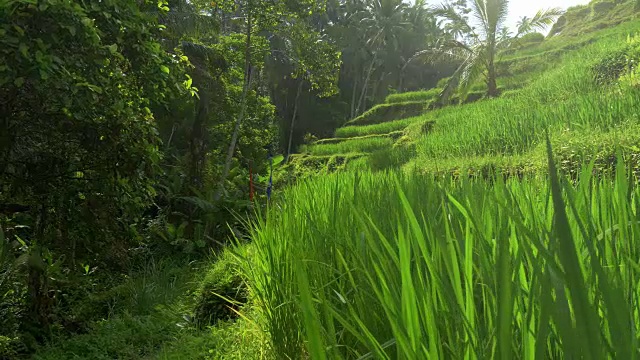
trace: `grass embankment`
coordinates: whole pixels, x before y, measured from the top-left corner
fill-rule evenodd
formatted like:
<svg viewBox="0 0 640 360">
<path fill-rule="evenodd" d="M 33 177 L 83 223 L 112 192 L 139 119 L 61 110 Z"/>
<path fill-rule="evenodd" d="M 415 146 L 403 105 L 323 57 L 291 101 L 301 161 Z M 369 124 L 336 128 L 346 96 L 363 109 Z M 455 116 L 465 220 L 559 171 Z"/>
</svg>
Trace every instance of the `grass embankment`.
<svg viewBox="0 0 640 360">
<path fill-rule="evenodd" d="M 303 147 L 304 152 L 309 154 L 318 156 L 325 155 L 359 153 L 368 153 L 383 148 L 388 147 L 393 145 L 394 141 L 391 137 L 363 137 L 361 138 L 354 138 L 344 141 L 336 143 L 326 143 L 314 145 L 310 145 Z"/>
<path fill-rule="evenodd" d="M 502 75 L 500 81 L 506 90 L 504 96 L 471 104 L 433 109 L 417 117 L 361 126 L 348 125 L 336 131 L 336 138 L 352 138 L 403 131 L 404 135 L 397 144 L 401 149 L 379 148 L 374 152 L 400 153 L 403 145 L 410 145 L 403 156 L 387 156 L 390 160 L 389 164 L 381 164 L 385 156 L 370 157 L 369 169 L 386 169 L 405 164 L 405 170 L 435 173 L 458 173 L 466 169 L 475 174 L 479 173 L 478 168 L 496 168 L 498 172 L 518 174 L 545 170 L 541 140 L 547 130 L 555 142 L 566 141 L 573 135 L 588 139 L 590 133 L 592 138 L 608 141 L 616 138 L 615 134 L 625 127 L 634 126 L 639 120 L 634 105 L 639 100 L 639 93 L 630 83 L 596 84 L 594 66 L 611 54 L 628 47 L 627 37 L 640 29 L 638 20 L 624 23 L 616 27 L 586 33 L 579 37 L 562 34 L 501 57 L 499 68 Z M 390 95 L 386 102 L 390 104 L 430 99 L 438 90 L 434 89 L 428 91 Z M 435 122 L 433 129 L 427 133 L 411 131 L 419 122 Z M 350 151 L 349 147 L 319 148 L 325 156 Z M 603 17 L 604 21 L 628 19 L 633 15 L 618 13 Z M 576 162 L 590 158 L 577 153 L 566 155 Z M 638 144 L 637 140 L 626 135 L 624 144 L 632 147 Z M 608 146 L 590 142 L 593 147 L 600 148 Z M 624 3 L 615 9 L 631 6 Z M 480 83 L 471 91 L 479 91 Z M 358 168 L 363 168 L 364 163 L 358 163 Z"/>
<path fill-rule="evenodd" d="M 379 104 L 373 107 L 358 117 L 347 122 L 346 126 L 354 126 L 371 125 L 408 118 L 419 115 L 427 111 L 430 106 L 428 102 L 422 101 L 407 101 L 409 102 Z"/>
<path fill-rule="evenodd" d="M 419 120 L 419 116 L 406 119 L 400 120 L 365 126 L 347 126 L 337 129 L 335 134 L 336 138 L 348 138 L 379 134 L 386 134 L 402 130 L 415 121 Z"/>
</svg>

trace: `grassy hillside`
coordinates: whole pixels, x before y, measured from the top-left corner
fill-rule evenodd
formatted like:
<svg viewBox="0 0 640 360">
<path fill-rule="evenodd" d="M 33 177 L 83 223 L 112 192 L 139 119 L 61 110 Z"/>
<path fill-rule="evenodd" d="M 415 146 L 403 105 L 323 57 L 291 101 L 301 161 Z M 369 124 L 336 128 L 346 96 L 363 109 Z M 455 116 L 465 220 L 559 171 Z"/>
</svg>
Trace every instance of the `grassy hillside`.
<svg viewBox="0 0 640 360">
<path fill-rule="evenodd" d="M 337 155 L 357 151 L 368 155 L 371 170 L 392 168 L 403 165 L 406 170 L 440 174 L 467 171 L 473 174 L 483 173 L 488 168 L 509 173 L 545 171 L 542 140 L 548 130 L 555 145 L 571 138 L 598 139 L 622 144 L 628 148 L 636 145 L 636 138 L 621 131 L 634 126 L 638 119 L 634 104 L 638 102 L 639 94 L 629 79 L 606 84 L 594 82 L 599 73 L 615 66 L 607 56 L 626 49 L 629 60 L 638 57 L 638 40 L 629 40 L 640 28 L 632 1 L 615 6 L 604 13 L 592 12 L 603 5 L 594 4 L 570 9 L 565 16 L 582 25 L 580 37 L 568 28 L 545 40 L 507 51 L 501 55 L 498 67 L 500 72 L 499 84 L 503 91 L 503 97 L 461 105 L 432 108 L 426 107 L 421 115 L 412 117 L 397 116 L 395 120 L 388 119 L 372 124 L 361 119 L 371 117 L 366 114 L 338 129 L 335 136 L 340 139 L 340 146 L 321 141 L 300 150 L 313 155 Z M 577 164 L 595 157 L 601 160 L 613 156 L 611 147 L 590 141 L 588 146 L 600 151 L 592 154 L 574 144 L 575 149 L 563 149 L 558 160 L 563 164 L 570 160 Z M 385 103 L 371 110 L 375 113 L 380 108 L 420 102 L 427 104 L 437 98 L 439 88 L 426 91 L 391 95 Z M 399 164 L 396 155 L 390 164 L 380 166 L 381 152 L 400 154 L 403 148 L 408 153 Z M 603 29 L 593 27 L 590 20 L 611 26 Z M 472 93 L 482 92 L 483 83 L 472 87 Z M 427 131 L 421 131 L 425 124 L 435 124 Z M 616 134 L 623 134 L 619 140 Z"/>
</svg>

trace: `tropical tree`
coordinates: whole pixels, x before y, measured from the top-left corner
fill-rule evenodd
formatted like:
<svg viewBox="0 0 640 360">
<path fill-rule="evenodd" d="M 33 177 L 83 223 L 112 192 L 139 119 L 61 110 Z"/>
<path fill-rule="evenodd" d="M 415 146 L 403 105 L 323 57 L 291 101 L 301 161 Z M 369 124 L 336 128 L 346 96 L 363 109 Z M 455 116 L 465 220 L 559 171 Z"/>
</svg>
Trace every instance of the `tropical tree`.
<svg viewBox="0 0 640 360">
<path fill-rule="evenodd" d="M 367 71 L 366 71 L 361 92 L 356 108 L 356 115 L 362 112 L 371 77 L 376 65 L 380 59 L 383 52 L 392 53 L 399 47 L 399 37 L 403 30 L 409 27 L 409 23 L 406 19 L 406 12 L 408 5 L 401 0 L 368 0 L 365 8 L 360 14 L 360 25 L 365 29 L 367 49 L 372 55 Z"/>
<path fill-rule="evenodd" d="M 235 122 L 229 146 L 227 151 L 223 169 L 218 184 L 218 189 L 215 196 L 215 201 L 220 200 L 225 190 L 225 184 L 230 171 L 240 132 L 241 126 L 247 114 L 246 108 L 249 91 L 255 81 L 254 66 L 252 62 L 252 55 L 254 48 L 255 38 L 264 38 L 258 34 L 279 33 L 290 24 L 298 19 L 303 19 L 325 10 L 325 0 L 307 0 L 280 2 L 274 2 L 270 0 L 245 0 L 241 1 L 225 0 L 221 4 L 211 3 L 220 6 L 222 12 L 237 14 L 237 18 L 243 22 L 245 41 L 244 47 L 245 55 L 243 90 L 240 100 L 240 110 Z"/>
<path fill-rule="evenodd" d="M 95 266 L 112 269 L 125 266 L 129 260 L 128 248 L 140 245 L 138 232 L 145 210 L 155 195 L 154 180 L 162 154 L 152 109 L 164 107 L 175 99 L 184 99 L 189 94 L 183 60 L 175 58 L 166 53 L 157 39 L 161 29 L 156 17 L 149 15 L 157 6 L 164 12 L 166 7 L 162 1 L 152 6 L 131 0 L 78 2 L 54 1 L 35 5 L 32 1 L 15 0 L 0 5 L 0 124 L 0 204 L 13 205 L 7 214 L 0 211 L 0 219 L 20 217 L 21 225 L 28 229 L 21 249 L 28 258 L 25 299 L 26 309 L 25 327 L 36 338 L 47 335 L 54 301 L 62 301 L 55 286 L 61 286 L 63 274 L 72 274 L 89 261 Z"/>
<path fill-rule="evenodd" d="M 514 37 L 504 37 L 508 32 L 505 24 L 508 14 L 509 0 L 470 0 L 466 7 L 459 2 L 455 4 L 447 3 L 433 9 L 442 20 L 443 24 L 451 30 L 451 36 L 445 38 L 438 42 L 435 48 L 418 52 L 416 56 L 428 55 L 434 61 L 449 59 L 461 62 L 459 66 L 443 91 L 442 97 L 445 101 L 458 86 L 465 92 L 472 83 L 484 74 L 489 98 L 499 96 L 497 81 L 496 60 L 500 50 L 509 42 L 535 30 L 544 28 L 550 25 L 562 14 L 562 10 L 555 8 L 540 11 L 532 18 L 525 18 L 521 22 Z"/>
<path fill-rule="evenodd" d="M 310 90 L 314 90 L 320 97 L 327 97 L 335 95 L 338 91 L 337 84 L 340 61 L 340 54 L 329 40 L 325 34 L 321 34 L 304 22 L 300 21 L 291 26 L 286 40 L 288 57 L 292 64 L 292 77 L 296 79 L 298 83 L 293 114 L 289 128 L 289 134 L 286 152 L 287 161 L 291 153 L 294 128 L 301 93 L 305 82 L 309 83 Z"/>
</svg>

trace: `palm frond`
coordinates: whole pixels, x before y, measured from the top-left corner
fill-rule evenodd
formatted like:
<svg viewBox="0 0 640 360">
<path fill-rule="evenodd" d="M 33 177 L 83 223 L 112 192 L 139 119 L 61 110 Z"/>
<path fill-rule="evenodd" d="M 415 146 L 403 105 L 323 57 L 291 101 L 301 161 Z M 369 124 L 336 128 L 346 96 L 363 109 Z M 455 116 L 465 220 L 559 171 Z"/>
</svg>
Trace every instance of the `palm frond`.
<svg viewBox="0 0 640 360">
<path fill-rule="evenodd" d="M 485 64 L 483 60 L 485 60 L 487 48 L 482 44 L 478 44 L 466 52 L 467 55 L 446 84 L 439 97 L 442 104 L 446 103 L 451 97 L 453 93 L 456 89 L 460 89 L 461 93 L 464 95 L 468 93 L 468 90 L 478 77 L 484 73 L 485 69 Z"/>
<path fill-rule="evenodd" d="M 518 32 L 516 36 L 517 37 L 527 34 L 536 30 L 543 30 L 554 23 L 559 16 L 563 15 L 564 11 L 559 8 L 552 8 L 544 10 L 540 10 L 533 18 L 523 17 L 518 24 Z"/>
<path fill-rule="evenodd" d="M 446 3 L 431 7 L 432 13 L 437 17 L 441 18 L 444 21 L 450 23 L 448 27 L 453 32 L 452 35 L 457 38 L 465 34 L 469 34 L 474 32 L 473 26 L 472 28 L 465 17 L 458 13 L 453 5 Z M 441 20 L 437 26 L 444 27 Z"/>
<path fill-rule="evenodd" d="M 476 20 L 480 25 L 480 30 L 483 36 L 488 36 L 489 22 L 490 15 L 488 14 L 487 3 L 485 0 L 471 0 L 471 13 Z"/>
<path fill-rule="evenodd" d="M 426 62 L 431 63 L 436 63 L 444 61 L 461 61 L 469 57 L 474 50 L 470 47 L 462 42 L 450 39 L 439 41 L 434 48 L 419 51 L 412 55 L 405 64 L 405 68 L 410 63 L 418 59 L 422 59 Z"/>
<path fill-rule="evenodd" d="M 484 58 L 483 48 L 479 47 L 476 51 L 472 52 L 468 58 L 464 62 L 461 66 L 462 71 L 460 75 L 460 80 L 459 87 L 461 90 L 462 95 L 466 95 L 470 87 L 483 73 L 485 69 L 482 59 Z"/>
<path fill-rule="evenodd" d="M 474 15 L 480 20 L 482 20 L 482 30 L 487 40 L 494 41 L 497 34 L 504 24 L 508 16 L 509 4 L 509 0 L 474 0 L 472 2 Z"/>
</svg>

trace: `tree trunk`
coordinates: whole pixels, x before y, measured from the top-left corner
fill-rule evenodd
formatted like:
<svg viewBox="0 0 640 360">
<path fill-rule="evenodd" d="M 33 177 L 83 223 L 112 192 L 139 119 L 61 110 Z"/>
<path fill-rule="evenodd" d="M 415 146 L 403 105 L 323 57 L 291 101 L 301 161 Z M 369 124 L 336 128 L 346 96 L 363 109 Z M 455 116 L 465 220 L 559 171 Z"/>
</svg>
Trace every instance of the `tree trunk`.
<svg viewBox="0 0 640 360">
<path fill-rule="evenodd" d="M 488 86 L 487 95 L 490 97 L 495 97 L 499 96 L 499 93 L 497 85 L 497 76 L 495 68 L 495 64 L 491 61 L 488 67 L 487 78 L 487 88 Z"/>
<path fill-rule="evenodd" d="M 290 129 L 288 144 L 287 150 L 287 154 L 285 162 L 286 164 L 289 160 L 289 157 L 291 153 L 292 140 L 294 131 L 295 120 L 297 115 L 299 99 L 303 85 L 304 81 L 303 79 L 300 79 L 298 87 L 294 105 L 294 110 L 291 122 Z"/>
<path fill-rule="evenodd" d="M 189 140 L 189 144 L 191 160 L 190 169 L 190 184 L 197 188 L 202 184 L 203 163 L 204 164 L 206 151 L 204 146 L 205 126 L 209 114 L 208 97 L 206 92 L 201 92 L 198 107 Z"/>
<path fill-rule="evenodd" d="M 230 144 L 228 150 L 222 175 L 219 181 L 217 192 L 213 199 L 217 201 L 223 196 L 226 179 L 230 171 L 232 161 L 240 129 L 240 126 L 244 118 L 246 109 L 246 102 L 252 79 L 251 62 L 251 39 L 252 23 L 251 6 L 249 0 L 248 5 L 247 14 L 246 41 L 245 58 L 245 74 L 242 98 L 241 99 L 241 106 L 239 115 L 236 121 Z"/>
<path fill-rule="evenodd" d="M 383 72 L 382 71 L 379 81 L 374 84 L 372 95 L 374 100 L 374 103 L 377 97 L 379 88 L 379 86 L 383 81 L 385 77 L 385 73 Z"/>
<path fill-rule="evenodd" d="M 490 97 L 497 97 L 499 94 L 497 84 L 497 74 L 495 66 L 495 55 L 497 51 L 496 45 L 495 32 L 494 30 L 491 40 L 490 39 L 488 51 L 489 51 L 489 56 L 487 66 L 487 88 L 488 86 L 487 95 Z"/>
<path fill-rule="evenodd" d="M 358 81 L 358 75 L 354 76 L 354 80 L 352 94 L 351 105 L 350 120 L 354 118 L 355 118 L 356 108 L 356 101 Z M 357 75 L 357 70 L 356 73 Z"/>
<path fill-rule="evenodd" d="M 377 59 L 377 52 L 376 52 L 367 72 L 360 97 L 357 108 L 356 107 L 356 112 L 355 116 L 359 116 L 361 114 L 360 110 L 362 109 L 363 103 L 367 90 L 373 68 Z"/>
</svg>

